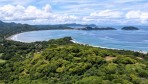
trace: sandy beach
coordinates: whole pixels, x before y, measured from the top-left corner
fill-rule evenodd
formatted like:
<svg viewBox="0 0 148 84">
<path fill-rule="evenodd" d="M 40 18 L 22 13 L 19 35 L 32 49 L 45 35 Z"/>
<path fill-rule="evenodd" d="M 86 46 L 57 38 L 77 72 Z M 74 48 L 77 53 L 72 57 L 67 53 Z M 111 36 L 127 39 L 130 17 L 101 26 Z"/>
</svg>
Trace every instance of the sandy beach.
<svg viewBox="0 0 148 84">
<path fill-rule="evenodd" d="M 9 40 L 17 41 L 18 40 L 17 37 L 19 33 L 17 34 L 15 34 L 10 36 L 4 39 Z"/>
</svg>

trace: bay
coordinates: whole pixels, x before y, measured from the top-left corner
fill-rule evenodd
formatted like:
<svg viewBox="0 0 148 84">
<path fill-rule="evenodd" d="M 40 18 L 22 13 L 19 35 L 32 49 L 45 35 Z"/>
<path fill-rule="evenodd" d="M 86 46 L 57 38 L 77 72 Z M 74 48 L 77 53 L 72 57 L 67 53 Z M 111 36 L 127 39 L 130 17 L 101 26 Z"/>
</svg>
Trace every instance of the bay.
<svg viewBox="0 0 148 84">
<path fill-rule="evenodd" d="M 88 44 L 94 46 L 98 46 L 108 48 L 123 49 L 127 50 L 140 51 L 148 52 L 148 29 L 145 27 L 142 28 L 142 29 L 134 31 L 125 31 L 120 29 L 116 30 L 92 30 L 88 31 L 82 30 L 50 30 L 36 31 L 26 32 L 18 34 L 15 35 L 11 37 L 12 40 L 24 42 L 29 42 L 42 41 L 46 41 L 51 39 L 55 39 L 62 38 L 68 36 L 72 37 L 74 41 L 85 44 Z"/>
</svg>

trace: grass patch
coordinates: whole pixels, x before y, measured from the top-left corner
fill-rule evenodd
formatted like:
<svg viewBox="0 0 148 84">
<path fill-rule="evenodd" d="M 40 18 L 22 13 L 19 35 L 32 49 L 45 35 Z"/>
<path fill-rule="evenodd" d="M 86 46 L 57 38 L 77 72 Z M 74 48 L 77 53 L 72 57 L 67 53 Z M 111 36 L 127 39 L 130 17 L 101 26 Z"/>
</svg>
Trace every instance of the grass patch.
<svg viewBox="0 0 148 84">
<path fill-rule="evenodd" d="M 5 63 L 7 61 L 5 60 L 0 59 L 0 63 Z"/>
<path fill-rule="evenodd" d="M 116 59 L 116 57 L 108 56 L 104 58 L 106 59 L 104 60 L 109 61 L 113 61 L 111 60 Z"/>
</svg>

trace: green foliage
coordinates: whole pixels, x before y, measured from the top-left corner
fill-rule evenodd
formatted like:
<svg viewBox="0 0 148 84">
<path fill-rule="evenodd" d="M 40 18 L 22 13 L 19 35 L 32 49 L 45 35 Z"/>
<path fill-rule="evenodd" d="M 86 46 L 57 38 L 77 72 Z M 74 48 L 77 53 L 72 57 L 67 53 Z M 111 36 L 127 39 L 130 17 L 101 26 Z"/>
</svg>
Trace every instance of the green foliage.
<svg viewBox="0 0 148 84">
<path fill-rule="evenodd" d="M 140 84 L 147 83 L 148 71 L 147 67 L 148 67 L 145 63 L 145 61 L 140 61 L 132 56 L 125 56 L 121 55 L 115 52 L 114 51 L 114 56 L 118 58 L 113 60 L 114 61 L 109 62 L 105 60 L 105 51 L 107 54 L 107 56 L 109 56 L 113 55 L 113 53 L 107 53 L 107 52 L 110 52 L 106 49 L 102 50 L 101 49 L 83 45 L 75 44 L 60 45 L 62 44 L 60 43 L 55 45 L 51 44 L 48 43 L 48 46 L 40 52 L 34 52 L 31 57 L 22 59 L 23 60 L 19 61 L 10 60 L 1 66 L 1 70 L 2 74 L 1 79 L 5 81 L 5 83 L 24 84 L 35 84 L 33 83 L 42 84 L 46 83 L 57 84 L 69 84 L 73 83 L 80 84 L 119 84 L 117 83 L 124 84 Z M 63 40 L 68 40 L 64 41 L 67 43 L 70 38 L 64 38 Z M 58 42 L 58 41 L 63 42 L 65 42 L 61 39 L 57 40 L 54 40 Z M 18 58 L 17 55 L 16 58 Z"/>
<path fill-rule="evenodd" d="M 63 25 L 34 25 L 22 24 L 18 23 L 20 24 L 15 23 L 11 22 L 13 23 L 5 23 L 1 21 L 0 22 L 0 41 L 4 39 L 2 38 L 5 38 L 11 35 L 18 33 L 30 31 L 44 30 L 59 29 L 72 29 L 68 27 Z"/>
<path fill-rule="evenodd" d="M 129 57 L 119 57 L 115 60 L 113 61 L 116 63 L 129 64 L 133 64 L 137 62 L 137 61 Z"/>
<path fill-rule="evenodd" d="M 5 63 L 7 61 L 5 60 L 0 59 L 0 63 Z"/>
<path fill-rule="evenodd" d="M 103 79 L 101 77 L 93 76 L 89 76 L 91 77 L 86 77 L 81 80 L 75 83 L 78 84 L 102 84 L 103 83 Z"/>
</svg>

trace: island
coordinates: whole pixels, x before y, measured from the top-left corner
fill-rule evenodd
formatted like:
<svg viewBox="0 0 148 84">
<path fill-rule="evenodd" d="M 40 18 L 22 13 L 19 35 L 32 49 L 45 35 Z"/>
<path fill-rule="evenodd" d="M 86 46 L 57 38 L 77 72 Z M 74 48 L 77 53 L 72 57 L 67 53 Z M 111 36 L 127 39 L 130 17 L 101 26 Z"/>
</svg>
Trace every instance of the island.
<svg viewBox="0 0 148 84">
<path fill-rule="evenodd" d="M 115 28 L 109 27 L 101 27 L 103 28 L 95 27 L 94 28 L 92 27 L 88 26 L 84 28 L 78 28 L 75 30 L 117 30 Z"/>
<path fill-rule="evenodd" d="M 125 26 L 127 27 L 123 27 L 122 30 L 139 30 L 139 28 L 131 26 Z"/>
</svg>

